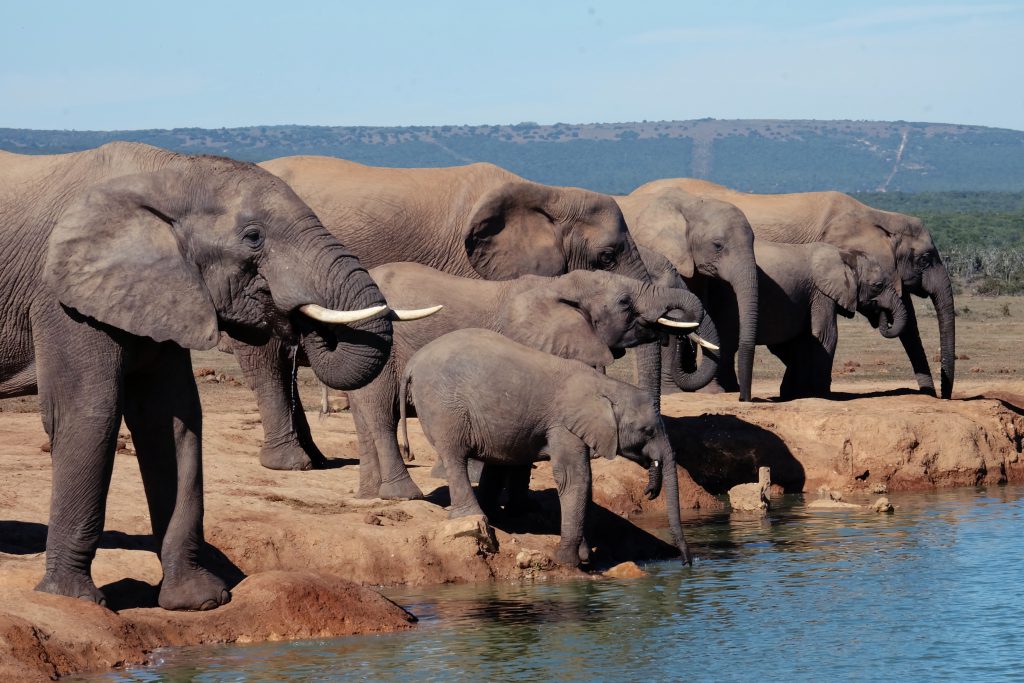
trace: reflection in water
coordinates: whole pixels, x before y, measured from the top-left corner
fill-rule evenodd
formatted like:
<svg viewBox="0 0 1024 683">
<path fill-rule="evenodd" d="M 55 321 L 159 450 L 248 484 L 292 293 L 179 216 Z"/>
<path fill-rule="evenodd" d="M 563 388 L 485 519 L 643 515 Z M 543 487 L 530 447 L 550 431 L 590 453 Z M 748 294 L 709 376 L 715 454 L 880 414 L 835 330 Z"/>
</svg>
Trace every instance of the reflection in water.
<svg viewBox="0 0 1024 683">
<path fill-rule="evenodd" d="M 135 681 L 336 680 L 340 678 L 392 680 L 415 678 L 494 680 L 704 680 L 801 679 L 1003 680 L 1024 675 L 1020 652 L 1024 642 L 1024 487 L 1002 487 L 895 496 L 896 515 L 806 511 L 797 497 L 763 521 L 730 520 L 727 515 L 693 522 L 685 529 L 700 558 L 693 569 L 673 561 L 650 565 L 651 576 L 632 581 L 584 580 L 546 584 L 445 586 L 389 595 L 422 619 L 413 632 L 322 641 L 167 651 L 160 667 L 105 675 L 106 680 Z"/>
</svg>

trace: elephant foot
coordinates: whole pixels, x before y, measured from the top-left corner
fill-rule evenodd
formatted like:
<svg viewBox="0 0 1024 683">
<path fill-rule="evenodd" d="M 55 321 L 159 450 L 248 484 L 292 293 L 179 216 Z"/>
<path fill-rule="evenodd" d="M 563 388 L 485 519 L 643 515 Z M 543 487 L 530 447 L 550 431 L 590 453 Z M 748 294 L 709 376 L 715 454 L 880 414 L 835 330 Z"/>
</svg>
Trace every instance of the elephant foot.
<svg viewBox="0 0 1024 683">
<path fill-rule="evenodd" d="M 158 603 L 161 608 L 169 610 L 196 611 L 204 611 L 214 609 L 230 601 L 230 594 L 223 580 L 201 567 L 172 576 L 165 576 L 160 588 Z"/>
<path fill-rule="evenodd" d="M 90 576 L 82 573 L 66 571 L 67 572 L 47 572 L 35 588 L 36 591 L 80 599 L 96 603 L 101 606 L 106 606 L 106 600 L 102 592 L 98 589 Z"/>
<path fill-rule="evenodd" d="M 590 546 L 585 536 L 581 541 L 578 550 L 578 557 L 581 563 L 589 563 L 591 556 Z"/>
<path fill-rule="evenodd" d="M 578 567 L 581 560 L 580 555 L 582 550 L 580 544 L 572 544 L 568 546 L 561 543 L 554 553 L 554 559 L 557 564 L 561 566 L 573 568 Z"/>
<path fill-rule="evenodd" d="M 263 467 L 274 470 L 295 471 L 303 471 L 313 469 L 315 464 L 309 454 L 296 442 L 292 441 L 278 446 L 262 446 L 260 453 L 260 462 Z"/>
<path fill-rule="evenodd" d="M 696 391 L 697 393 L 712 394 L 719 394 L 726 393 L 727 390 L 720 384 L 716 381 L 713 381 Z"/>
<path fill-rule="evenodd" d="M 415 483 L 407 473 L 405 476 L 394 481 L 381 483 L 376 497 L 386 500 L 415 500 L 424 498 L 424 495 L 419 487 Z"/>
</svg>

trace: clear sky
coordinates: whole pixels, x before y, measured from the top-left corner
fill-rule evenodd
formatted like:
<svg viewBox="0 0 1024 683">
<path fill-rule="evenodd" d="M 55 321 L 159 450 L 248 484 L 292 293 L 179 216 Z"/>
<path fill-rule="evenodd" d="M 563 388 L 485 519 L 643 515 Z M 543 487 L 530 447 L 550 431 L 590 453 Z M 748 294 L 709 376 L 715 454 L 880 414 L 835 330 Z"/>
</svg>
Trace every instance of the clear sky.
<svg viewBox="0 0 1024 683">
<path fill-rule="evenodd" d="M 0 11 L 0 127 L 104 130 L 194 126 L 229 127 L 260 124 L 399 125 L 594 122 L 701 118 L 840 118 L 948 122 L 1024 129 L 1024 1 L 943 3 L 936 0 L 698 1 L 534 1 L 310 2 L 291 0 L 129 2 L 12 0 Z"/>
</svg>

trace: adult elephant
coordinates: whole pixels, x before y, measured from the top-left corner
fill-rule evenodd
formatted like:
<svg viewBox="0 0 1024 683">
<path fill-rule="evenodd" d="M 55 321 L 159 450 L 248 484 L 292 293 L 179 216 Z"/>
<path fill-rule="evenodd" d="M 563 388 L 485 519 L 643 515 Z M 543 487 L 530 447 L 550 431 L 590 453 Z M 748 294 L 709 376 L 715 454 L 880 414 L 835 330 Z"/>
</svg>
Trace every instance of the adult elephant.
<svg viewBox="0 0 1024 683">
<path fill-rule="evenodd" d="M 951 398 L 955 374 L 955 316 L 951 281 L 932 238 L 919 219 L 899 213 L 876 210 L 840 192 L 816 192 L 774 195 L 761 195 L 738 192 L 710 182 L 694 179 L 668 179 L 651 182 L 635 191 L 646 194 L 673 188 L 730 202 L 743 211 L 758 237 L 776 242 L 805 243 L 823 241 L 848 251 L 862 251 L 876 259 L 886 271 L 898 273 L 895 279 L 908 314 L 907 323 L 899 337 L 909 358 L 921 392 L 935 396 L 935 388 L 910 295 L 930 298 L 935 307 L 939 327 L 941 356 L 940 389 L 942 398 Z"/>
<path fill-rule="evenodd" d="M 666 257 L 691 290 L 704 300 L 710 288 L 726 286 L 735 298 L 737 321 L 731 325 L 721 320 L 714 320 L 716 326 L 739 327 L 737 351 L 739 378 L 719 388 L 728 391 L 740 390 L 740 401 L 750 401 L 754 351 L 758 322 L 758 302 L 757 271 L 753 248 L 754 236 L 749 224 L 741 211 L 728 203 L 696 196 L 676 189 L 669 188 L 658 192 L 635 192 L 627 196 L 615 197 L 638 244 Z M 698 389 L 710 380 L 707 365 L 701 373 L 680 380 L 687 389 Z M 672 340 L 665 349 L 666 362 L 677 358 L 679 340 Z"/>
<path fill-rule="evenodd" d="M 574 270 L 604 270 L 647 281 L 647 275 L 619 209 L 611 197 L 575 188 L 552 187 L 530 182 L 493 165 L 482 163 L 450 168 L 404 169 L 372 167 L 330 157 L 300 156 L 270 160 L 260 165 L 286 181 L 318 214 L 327 228 L 353 251 L 368 268 L 394 262 L 416 262 L 455 276 L 502 281 L 528 274 L 554 276 Z M 242 348 L 236 345 L 235 353 L 257 396 L 266 439 L 260 455 L 262 465 L 275 469 L 306 469 L 324 460 L 312 439 L 294 387 L 293 363 L 279 347 Z M 653 345 L 641 352 L 641 368 L 654 401 L 658 398 L 659 350 Z"/>
<path fill-rule="evenodd" d="M 319 379 L 336 388 L 357 388 L 374 378 L 388 357 L 393 336 L 383 296 L 354 256 L 323 228 L 313 211 L 281 180 L 253 165 L 216 157 L 183 156 L 141 144 L 113 143 L 91 151 L 55 156 L 26 156 L 0 152 L 0 261 L 0 398 L 39 392 L 43 423 L 50 438 L 53 473 L 45 574 L 37 590 L 104 603 L 90 572 L 102 528 L 117 435 L 122 416 L 133 436 L 163 571 L 158 604 L 169 609 L 210 609 L 230 599 L 224 583 L 202 566 L 203 520 L 200 405 L 188 350 L 215 347 L 221 330 L 256 345 L 274 338 L 301 345 Z"/>
</svg>

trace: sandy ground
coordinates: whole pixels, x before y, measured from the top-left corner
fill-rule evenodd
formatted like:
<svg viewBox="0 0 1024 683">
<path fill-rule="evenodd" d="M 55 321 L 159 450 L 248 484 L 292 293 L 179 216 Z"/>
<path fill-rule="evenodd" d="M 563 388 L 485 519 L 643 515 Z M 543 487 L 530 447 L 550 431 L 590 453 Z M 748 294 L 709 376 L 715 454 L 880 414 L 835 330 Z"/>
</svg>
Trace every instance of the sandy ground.
<svg viewBox="0 0 1024 683">
<path fill-rule="evenodd" d="M 557 501 L 548 467 L 538 465 L 532 485 L 537 512 L 522 520 L 495 520 L 493 534 L 469 521 L 448 522 L 446 483 L 429 476 L 435 457 L 414 419 L 410 423 L 413 477 L 429 498 L 405 503 L 357 500 L 356 438 L 350 414 L 309 415 L 314 435 L 333 467 L 319 472 L 275 472 L 259 467 L 257 456 L 263 433 L 253 397 L 235 378 L 241 376 L 231 355 L 198 353 L 194 365 L 215 371 L 199 381 L 204 407 L 204 447 L 207 537 L 221 572 L 236 585 L 232 604 L 208 614 L 171 614 L 153 607 L 161 570 L 152 549 L 142 487 L 129 439 L 116 457 L 105 532 L 93 571 L 117 612 L 31 591 L 43 572 L 51 469 L 35 397 L 0 401 L 0 675 L 8 680 L 106 668 L 142 660 L 153 646 L 335 635 L 409 627 L 409 615 L 364 586 L 425 585 L 455 581 L 593 578 L 594 574 L 551 568 L 547 557 L 557 543 Z M 917 395 L 899 342 L 882 340 L 864 324 L 846 323 L 835 379 L 840 400 L 738 403 L 735 395 L 675 394 L 664 397 L 666 422 L 679 456 L 688 524 L 698 523 L 701 512 L 725 507 L 721 494 L 734 484 L 756 480 L 757 466 L 771 466 L 773 482 L 790 492 L 845 491 L 848 499 L 868 501 L 876 491 L 1024 481 L 1024 393 L 1023 354 L 1013 352 L 1024 336 L 1024 299 L 968 300 L 959 332 L 962 356 L 955 401 L 941 401 Z M 620 562 L 672 556 L 673 550 L 658 534 L 632 523 L 656 524 L 663 519 L 663 504 L 642 499 L 646 473 L 631 462 L 594 461 L 595 526 L 588 539 L 595 549 L 593 569 L 605 569 Z M 760 353 L 754 396 L 772 397 L 777 387 L 779 366 L 768 353 Z M 310 409 L 319 404 L 319 392 L 308 371 L 302 372 L 302 397 Z M 933 321 L 921 310 L 928 348 L 938 348 Z"/>
</svg>

